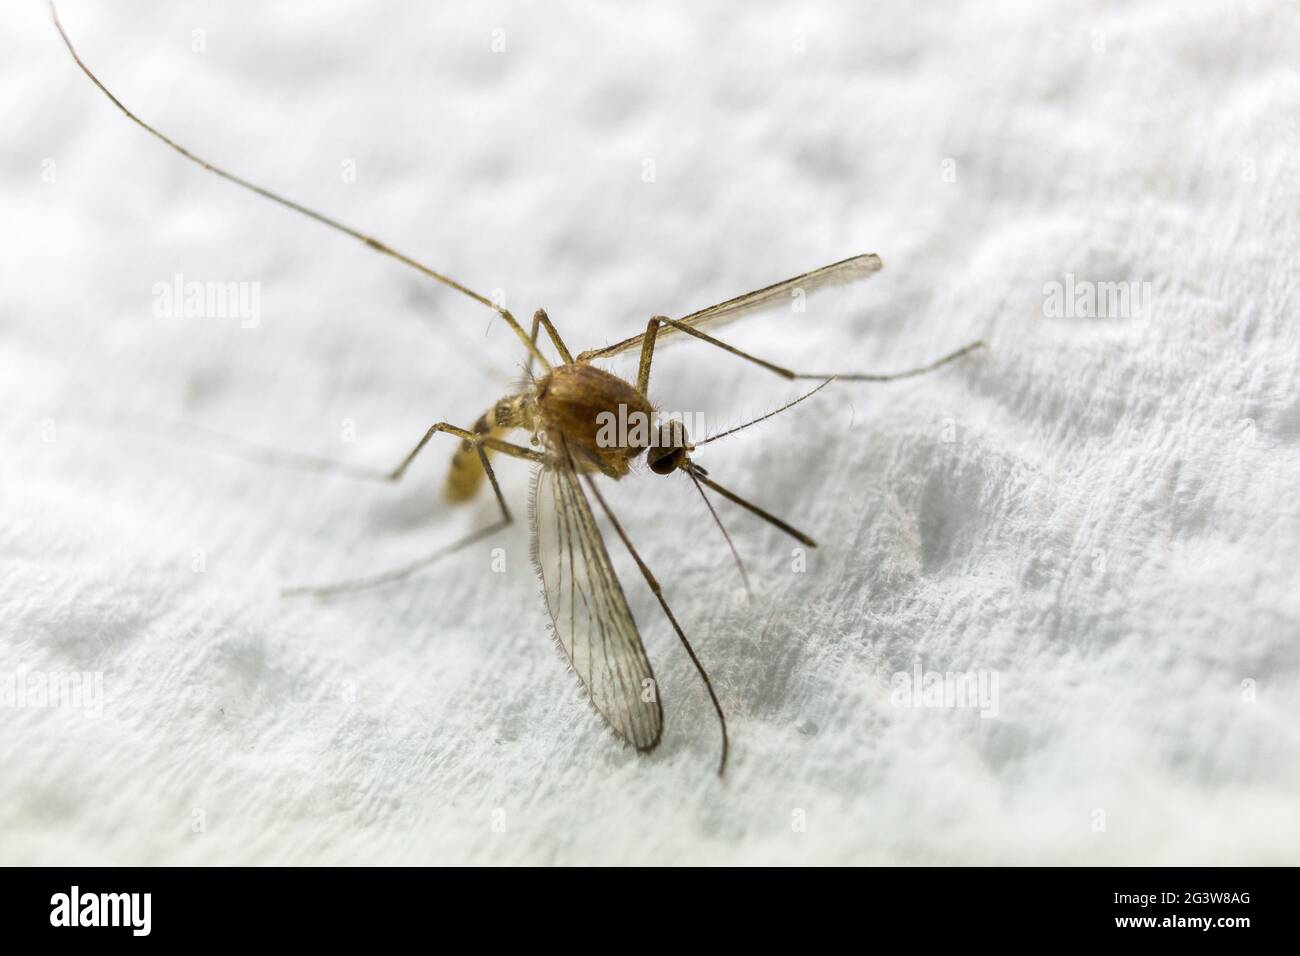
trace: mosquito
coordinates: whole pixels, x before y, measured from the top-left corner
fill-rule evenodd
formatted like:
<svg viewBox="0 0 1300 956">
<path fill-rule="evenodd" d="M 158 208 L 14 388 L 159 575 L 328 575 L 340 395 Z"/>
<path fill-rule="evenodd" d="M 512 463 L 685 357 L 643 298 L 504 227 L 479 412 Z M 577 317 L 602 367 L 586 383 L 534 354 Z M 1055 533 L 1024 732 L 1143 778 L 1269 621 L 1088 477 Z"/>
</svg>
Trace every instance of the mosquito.
<svg viewBox="0 0 1300 956">
<path fill-rule="evenodd" d="M 619 739 L 643 753 L 656 749 L 663 734 L 663 712 L 657 681 L 591 504 L 593 500 L 637 567 L 699 675 L 716 714 L 722 739 L 718 775 L 725 772 L 729 747 L 725 713 L 705 667 L 671 609 L 662 588 L 604 498 L 596 478 L 623 479 L 640 458 L 657 475 L 685 474 L 699 492 L 749 587 L 739 556 L 706 488 L 809 547 L 817 546 L 811 537 L 716 481 L 691 455 L 697 448 L 766 420 L 813 396 L 832 381 L 890 382 L 931 372 L 984 346 L 975 341 L 924 366 L 894 373 L 800 373 L 745 352 L 705 331 L 789 299 L 792 294 L 864 279 L 883 266 L 876 254 L 857 255 L 735 297 L 676 319 L 655 314 L 639 334 L 574 356 L 544 309 L 538 309 L 527 332 L 507 308 L 365 233 L 207 162 L 142 120 L 109 91 L 80 58 L 50 1 L 52 20 L 76 65 L 128 119 L 186 158 L 219 177 L 352 238 L 489 309 L 514 333 L 528 356 L 523 387 L 493 404 L 469 429 L 443 421 L 432 425 L 394 469 L 386 471 L 272 449 L 252 449 L 263 462 L 384 482 L 398 482 L 435 435 L 458 439 L 444 493 L 452 503 L 471 500 L 487 480 L 501 515 L 496 521 L 418 560 L 365 578 L 285 590 L 292 595 L 328 595 L 365 589 L 400 580 L 513 524 L 513 519 L 491 463 L 492 453 L 522 460 L 535 465 L 530 498 L 531 552 L 553 628 L 553 637 L 598 712 Z M 819 384 L 772 412 L 693 443 L 679 420 L 657 421 L 648 391 L 656 345 L 677 333 L 691 337 L 789 380 L 818 380 Z M 640 353 L 635 384 L 591 363 L 633 351 Z M 652 424 L 608 440 L 599 426 L 618 414 Z M 560 361 L 551 362 L 538 344 L 543 329 Z M 529 437 L 528 446 L 506 440 L 517 430 Z"/>
</svg>

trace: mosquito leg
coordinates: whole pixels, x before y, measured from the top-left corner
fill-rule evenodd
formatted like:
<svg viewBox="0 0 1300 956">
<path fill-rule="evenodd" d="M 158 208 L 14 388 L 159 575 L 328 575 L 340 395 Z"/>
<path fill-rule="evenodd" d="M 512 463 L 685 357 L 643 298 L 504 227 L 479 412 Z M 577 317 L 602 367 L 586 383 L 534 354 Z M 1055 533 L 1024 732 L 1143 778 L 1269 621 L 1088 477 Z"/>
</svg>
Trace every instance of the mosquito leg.
<svg viewBox="0 0 1300 956">
<path fill-rule="evenodd" d="M 540 317 L 545 313 L 540 308 L 534 315 L 529 338 L 533 347 L 529 350 L 526 368 L 526 374 L 527 380 L 531 382 L 533 378 L 533 371 L 534 353 L 540 328 Z"/>
<path fill-rule="evenodd" d="M 702 679 L 719 720 L 722 739 L 722 747 L 718 773 L 720 777 L 724 774 L 729 746 L 725 715 L 707 672 L 702 664 L 664 597 L 661 586 L 632 544 L 629 538 L 604 499 L 592 475 L 585 475 L 587 483 L 601 508 L 632 557 L 657 600 Z"/>
<path fill-rule="evenodd" d="M 501 440 L 484 438 L 453 426 L 434 426 L 394 474 L 398 474 L 423 446 L 431 436 L 439 431 L 469 437 L 488 477 L 501 514 L 500 519 L 485 527 L 477 530 L 438 550 L 419 559 L 374 575 L 316 586 L 296 586 L 282 589 L 281 596 L 327 596 L 364 590 L 402 580 L 447 556 L 487 538 L 514 522 L 484 448 L 489 446 L 502 453 L 533 461 L 545 460 L 540 453 Z"/>
<path fill-rule="evenodd" d="M 153 428 L 162 428 L 173 432 L 177 441 L 184 446 L 228 455 L 260 464 L 302 471 L 336 475 L 353 479 L 388 483 L 400 480 L 411 463 L 435 433 L 448 432 L 471 444 L 478 442 L 489 448 L 541 463 L 545 460 L 541 453 L 485 435 L 476 436 L 473 432 L 443 422 L 432 426 L 395 469 L 384 470 L 309 454 L 296 452 L 265 445 L 198 425 L 188 424 L 138 414 L 129 416 L 117 416 L 115 424 L 136 423 Z M 97 427 L 107 427 L 91 421 Z"/>
<path fill-rule="evenodd" d="M 650 319 L 642 342 L 637 387 L 643 395 L 647 394 L 651 366 L 658 330 L 661 325 L 668 325 L 787 379 L 821 379 L 834 378 L 851 381 L 886 382 L 920 375 L 939 368 L 985 346 L 982 340 L 973 342 L 925 366 L 892 373 L 800 373 L 764 360 L 720 340 L 688 324 L 663 316 L 655 316 Z"/>
<path fill-rule="evenodd" d="M 538 309 L 535 313 L 533 319 L 530 338 L 533 343 L 533 348 L 530 352 L 527 367 L 527 375 L 531 380 L 532 374 L 533 351 L 536 351 L 536 343 L 539 331 L 539 326 L 544 326 L 552 343 L 565 364 L 572 364 L 574 360 L 561 338 L 557 330 L 544 309 Z"/>
<path fill-rule="evenodd" d="M 487 538 L 511 524 L 514 518 L 507 516 L 456 541 L 451 544 L 417 560 L 372 576 L 340 581 L 324 585 L 304 585 L 281 588 L 280 597 L 326 597 L 362 591 L 403 580 L 415 573 L 434 564 L 440 559 Z"/>
<path fill-rule="evenodd" d="M 443 422 L 431 426 L 420 440 L 395 469 L 384 476 L 387 481 L 399 481 L 409 466 L 425 447 L 433 436 L 439 433 L 447 433 L 460 438 L 467 450 L 471 447 L 478 448 L 486 447 L 507 454 L 541 463 L 545 461 L 545 457 L 539 452 L 486 435 L 480 435 L 468 430 Z"/>
<path fill-rule="evenodd" d="M 390 472 L 352 463 L 266 445 L 200 425 L 137 413 L 114 413 L 109 421 L 97 421 L 98 412 L 87 409 L 84 413 L 84 424 L 113 433 L 125 432 L 152 439 L 172 442 L 185 447 L 269 466 L 314 473 L 335 475 L 358 480 L 385 482 L 390 480 Z"/>
<path fill-rule="evenodd" d="M 369 248 L 398 262 L 494 311 L 508 324 L 532 355 L 538 359 L 544 368 L 550 368 L 549 363 L 528 337 L 518 322 L 508 310 L 450 277 L 402 253 L 362 231 L 212 164 L 170 138 L 135 114 L 105 86 L 81 59 L 63 27 L 52 2 L 48 5 L 54 24 L 74 62 L 95 86 L 130 120 L 149 134 L 182 156 L 227 181 L 361 242 Z"/>
</svg>

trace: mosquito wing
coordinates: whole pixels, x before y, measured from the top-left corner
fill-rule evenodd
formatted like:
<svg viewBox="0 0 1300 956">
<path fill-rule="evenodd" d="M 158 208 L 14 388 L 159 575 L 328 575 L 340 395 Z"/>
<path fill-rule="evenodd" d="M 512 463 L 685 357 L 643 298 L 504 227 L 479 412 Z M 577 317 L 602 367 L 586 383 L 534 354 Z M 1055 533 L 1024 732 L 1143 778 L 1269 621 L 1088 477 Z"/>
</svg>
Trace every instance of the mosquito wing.
<svg viewBox="0 0 1300 956">
<path fill-rule="evenodd" d="M 546 602 L 554 627 L 554 635 L 595 706 L 617 735 L 641 751 L 650 751 L 658 744 L 662 730 L 662 709 L 652 670 L 636 626 L 568 450 L 560 438 L 553 462 L 535 473 L 532 502 L 533 559 L 542 583 Z"/>
<path fill-rule="evenodd" d="M 741 295 L 682 317 L 680 321 L 695 328 L 705 323 L 718 324 L 735 320 L 786 299 L 796 288 L 808 293 L 820 288 L 852 282 L 872 275 L 883 267 L 880 258 L 874 254 L 865 254 L 852 257 Z M 644 337 L 644 333 L 609 346 L 584 352 L 577 359 L 582 361 L 613 356 L 629 350 L 640 348 Z M 657 340 L 680 331 L 671 326 L 661 325 L 657 333 Z"/>
</svg>

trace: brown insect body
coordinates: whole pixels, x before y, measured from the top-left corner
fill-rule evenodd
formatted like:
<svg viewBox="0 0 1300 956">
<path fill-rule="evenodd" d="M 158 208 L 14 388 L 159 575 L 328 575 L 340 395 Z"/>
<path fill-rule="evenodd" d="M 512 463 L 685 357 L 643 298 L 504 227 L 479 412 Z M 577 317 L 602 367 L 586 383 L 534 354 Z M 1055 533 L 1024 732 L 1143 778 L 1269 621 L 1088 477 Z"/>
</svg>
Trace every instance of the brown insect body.
<svg viewBox="0 0 1300 956">
<path fill-rule="evenodd" d="M 475 422 L 472 431 L 477 436 L 500 439 L 517 428 L 535 429 L 535 404 L 531 393 L 526 392 L 505 397 L 497 402 Z M 477 492 L 486 476 L 481 461 L 473 443 L 467 439 L 462 439 L 454 455 L 444 488 L 444 495 L 449 502 L 458 503 L 471 499 Z"/>
<path fill-rule="evenodd" d="M 501 399 L 478 420 L 472 430 L 478 435 L 502 438 L 515 429 L 523 429 L 533 436 L 560 435 L 566 440 L 579 470 L 597 471 L 617 480 L 627 475 L 634 460 L 652 444 L 648 430 L 654 414 L 653 406 L 630 382 L 582 361 L 555 366 L 526 391 Z M 473 443 L 463 440 L 452 459 L 445 497 L 454 502 L 468 500 L 478 491 L 485 475 Z M 615 441 L 602 440 L 602 426 L 609 422 L 629 424 L 639 420 L 647 424 L 640 430 L 632 426 L 621 433 L 615 430 Z M 635 440 L 646 436 L 645 443 Z"/>
<path fill-rule="evenodd" d="M 535 394 L 540 429 L 545 433 L 562 435 L 571 448 L 594 469 L 616 479 L 629 474 L 631 462 L 650 444 L 625 444 L 621 441 L 601 441 L 602 423 L 636 421 L 639 416 L 646 424 L 653 418 L 653 408 L 649 402 L 632 384 L 610 373 L 584 363 L 572 363 L 556 367 L 537 382 Z M 633 429 L 621 438 L 633 438 L 637 431 Z"/>
</svg>

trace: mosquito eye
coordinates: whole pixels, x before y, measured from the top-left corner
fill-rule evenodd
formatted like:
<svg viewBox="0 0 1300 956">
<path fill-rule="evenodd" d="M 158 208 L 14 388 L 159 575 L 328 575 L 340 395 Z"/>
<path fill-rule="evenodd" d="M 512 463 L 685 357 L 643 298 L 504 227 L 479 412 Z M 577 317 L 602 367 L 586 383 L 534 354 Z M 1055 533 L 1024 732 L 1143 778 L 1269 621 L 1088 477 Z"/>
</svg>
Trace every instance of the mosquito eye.
<svg viewBox="0 0 1300 956">
<path fill-rule="evenodd" d="M 669 420 L 658 428 L 654 445 L 647 450 L 647 463 L 656 474 L 667 475 L 679 468 L 687 453 L 687 440 L 685 428 L 677 420 Z"/>
<path fill-rule="evenodd" d="M 685 456 L 685 449 L 678 448 L 652 447 L 647 453 L 647 462 L 652 471 L 661 475 L 667 475 L 676 470 Z"/>
</svg>

